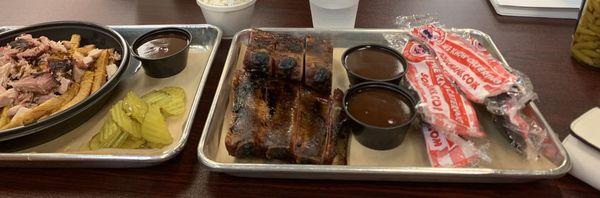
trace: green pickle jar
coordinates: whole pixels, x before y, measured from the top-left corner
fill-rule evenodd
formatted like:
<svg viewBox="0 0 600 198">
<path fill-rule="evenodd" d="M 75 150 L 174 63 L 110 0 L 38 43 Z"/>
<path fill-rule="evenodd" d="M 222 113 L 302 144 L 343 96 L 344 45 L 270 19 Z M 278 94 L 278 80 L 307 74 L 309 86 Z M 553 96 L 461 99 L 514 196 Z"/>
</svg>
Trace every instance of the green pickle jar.
<svg viewBox="0 0 600 198">
<path fill-rule="evenodd" d="M 600 0 L 584 0 L 578 22 L 571 48 L 571 54 L 574 59 L 581 63 L 595 67 L 600 67 Z"/>
</svg>

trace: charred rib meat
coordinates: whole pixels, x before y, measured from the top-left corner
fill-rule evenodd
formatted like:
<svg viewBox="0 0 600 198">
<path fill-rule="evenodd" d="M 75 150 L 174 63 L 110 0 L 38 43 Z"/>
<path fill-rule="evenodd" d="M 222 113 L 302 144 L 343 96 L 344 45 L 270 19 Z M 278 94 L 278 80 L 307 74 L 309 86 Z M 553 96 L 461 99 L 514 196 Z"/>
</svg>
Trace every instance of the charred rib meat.
<svg viewBox="0 0 600 198">
<path fill-rule="evenodd" d="M 341 128 L 341 123 L 344 116 L 342 109 L 342 102 L 343 92 L 337 88 L 331 95 L 332 77 L 332 61 L 333 51 L 331 43 L 327 40 L 320 40 L 314 37 L 302 38 L 284 34 L 275 34 L 253 29 L 250 36 L 250 41 L 244 58 L 242 71 L 238 71 L 233 81 L 233 121 L 225 140 L 226 148 L 230 155 L 241 158 L 250 156 L 289 161 L 295 163 L 328 164 L 345 164 L 347 135 Z"/>
<path fill-rule="evenodd" d="M 302 81 L 304 69 L 304 59 L 303 55 L 305 50 L 305 43 L 304 39 L 303 39 L 289 35 L 282 34 L 284 35 L 278 35 L 277 38 L 275 54 L 274 59 L 273 72 L 276 78 L 287 80 L 290 80 L 298 82 Z"/>
<path fill-rule="evenodd" d="M 275 159 L 288 160 L 292 157 L 290 149 L 290 145 L 291 135 L 297 130 L 296 119 L 298 115 L 298 103 L 296 102 L 299 92 L 300 83 L 291 83 L 280 81 L 272 81 L 267 85 L 269 104 L 271 111 L 269 130 L 265 138 L 266 156 L 269 159 Z"/>
<path fill-rule="evenodd" d="M 323 94 L 329 95 L 331 91 L 332 79 L 332 63 L 333 49 L 331 43 L 327 40 L 322 40 L 318 38 L 309 35 L 306 39 L 307 45 L 305 56 L 304 79 L 304 83 L 307 87 L 311 88 L 316 91 Z"/>
<path fill-rule="evenodd" d="M 232 110 L 233 116 L 233 121 L 231 125 L 230 130 L 226 137 L 226 147 L 230 155 L 238 157 L 245 157 L 253 155 L 260 155 L 263 151 L 263 139 L 267 130 L 267 122 L 269 118 L 269 110 L 266 101 L 266 97 L 264 87 L 264 81 L 252 79 L 248 73 L 242 72 L 237 72 L 233 82 L 233 98 L 234 98 Z"/>
</svg>

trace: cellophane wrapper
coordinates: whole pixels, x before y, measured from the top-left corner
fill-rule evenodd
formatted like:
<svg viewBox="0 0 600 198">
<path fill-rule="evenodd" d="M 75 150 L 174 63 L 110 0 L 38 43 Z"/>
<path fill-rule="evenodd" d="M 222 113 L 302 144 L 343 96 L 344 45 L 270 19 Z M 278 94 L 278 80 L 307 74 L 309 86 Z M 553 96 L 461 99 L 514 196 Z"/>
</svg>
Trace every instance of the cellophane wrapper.
<svg viewBox="0 0 600 198">
<path fill-rule="evenodd" d="M 406 79 L 409 83 L 414 91 L 418 94 L 420 100 L 416 108 L 421 114 L 424 121 L 434 126 L 436 129 L 445 133 L 454 133 L 461 136 L 478 137 L 482 137 L 486 134 L 480 130 L 477 116 L 475 110 L 471 104 L 444 75 L 442 68 L 437 62 L 434 56 L 430 53 L 426 47 L 418 43 L 413 40 L 409 40 L 402 51 L 407 63 Z"/>
<path fill-rule="evenodd" d="M 423 134 L 427 148 L 427 153 L 432 167 L 456 168 L 465 167 L 475 167 L 482 161 L 490 161 L 485 148 L 479 148 L 472 142 L 464 139 L 457 135 L 450 133 L 442 133 L 437 131 L 432 127 L 427 124 L 423 123 L 421 125 L 421 130 Z"/>
<path fill-rule="evenodd" d="M 541 127 L 537 121 L 526 116 L 521 111 L 529 102 L 537 98 L 532 85 L 528 77 L 520 72 L 509 67 L 505 67 L 502 62 L 495 57 L 475 38 L 466 33 L 462 35 L 446 30 L 432 15 L 421 15 L 417 16 L 406 16 L 398 17 L 396 22 L 399 27 L 407 30 L 408 36 L 404 35 L 400 36 L 385 35 L 392 46 L 401 44 L 413 39 L 417 40 L 427 47 L 436 58 L 437 62 L 442 68 L 445 75 L 470 101 L 485 105 L 488 111 L 497 117 L 496 121 L 504 126 L 506 134 L 518 151 L 526 155 L 528 159 L 537 159 L 542 144 L 540 140 L 544 139 L 547 132 Z"/>
</svg>

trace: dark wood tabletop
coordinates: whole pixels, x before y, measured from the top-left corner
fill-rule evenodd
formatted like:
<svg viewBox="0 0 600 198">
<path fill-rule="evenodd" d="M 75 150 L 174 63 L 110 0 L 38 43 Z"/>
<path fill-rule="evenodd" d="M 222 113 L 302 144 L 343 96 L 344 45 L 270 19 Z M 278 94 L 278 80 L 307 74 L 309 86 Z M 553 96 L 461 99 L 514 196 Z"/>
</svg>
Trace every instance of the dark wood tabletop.
<svg viewBox="0 0 600 198">
<path fill-rule="evenodd" d="M 581 181 L 569 175 L 553 180 L 545 180 L 519 184 L 418 183 L 403 182 L 258 179 L 237 177 L 211 172 L 198 161 L 196 149 L 221 72 L 230 43 L 224 40 L 218 50 L 199 106 L 191 135 L 183 151 L 174 159 L 153 167 L 129 169 L 34 169 L 0 168 L 0 196 L 115 196 L 134 197 L 158 196 L 209 197 L 254 196 L 260 197 L 283 196 L 313 197 L 386 196 L 468 197 L 489 196 L 581 197 L 600 196 L 600 192 Z M 568 134 L 571 121 L 592 107 L 600 106 L 600 71 L 575 63 L 569 56 L 569 48 L 576 21 L 570 20 L 505 17 L 497 15 L 489 3 L 485 0 L 361 0 L 357 16 L 356 28 L 393 28 L 395 16 L 430 13 L 435 14 L 449 27 L 470 28 L 482 30 L 491 36 L 510 65 L 528 75 L 532 80 L 540 99 L 537 103 L 547 120 L 562 140 Z M 200 9 L 193 0 L 40 0 L 18 1 L 1 0 L 0 25 L 24 25 L 57 20 L 75 20 L 90 21 L 106 25 L 129 24 L 194 24 L 205 23 Z M 258 0 L 252 22 L 254 27 L 312 27 L 308 0 Z"/>
</svg>

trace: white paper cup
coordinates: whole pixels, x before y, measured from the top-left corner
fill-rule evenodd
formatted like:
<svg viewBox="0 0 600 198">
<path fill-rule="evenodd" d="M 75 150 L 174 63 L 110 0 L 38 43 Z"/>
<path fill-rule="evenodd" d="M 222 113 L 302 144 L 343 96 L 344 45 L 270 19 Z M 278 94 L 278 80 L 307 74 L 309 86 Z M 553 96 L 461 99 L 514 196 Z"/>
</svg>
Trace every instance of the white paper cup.
<svg viewBox="0 0 600 198">
<path fill-rule="evenodd" d="M 210 5 L 200 0 L 196 0 L 197 4 L 200 6 L 207 23 L 215 25 L 221 28 L 223 31 L 224 38 L 230 38 L 238 32 L 249 27 L 254 9 L 254 7 L 256 0 L 252 0 L 239 4 L 231 6 Z"/>
</svg>

